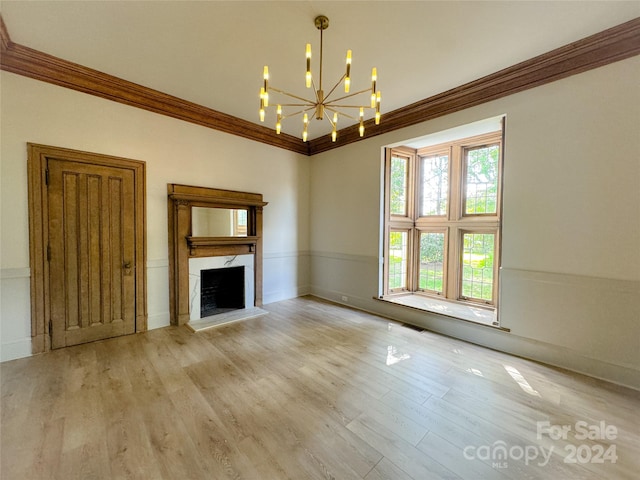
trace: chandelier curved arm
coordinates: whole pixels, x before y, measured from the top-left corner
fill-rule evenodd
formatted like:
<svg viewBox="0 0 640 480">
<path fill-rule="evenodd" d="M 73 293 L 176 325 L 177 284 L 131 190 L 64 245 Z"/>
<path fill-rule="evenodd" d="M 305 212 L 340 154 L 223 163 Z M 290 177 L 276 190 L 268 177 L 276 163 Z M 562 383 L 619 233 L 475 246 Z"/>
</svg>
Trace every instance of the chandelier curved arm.
<svg viewBox="0 0 640 480">
<path fill-rule="evenodd" d="M 366 109 L 371 109 L 373 108 L 367 105 L 348 105 L 336 104 L 332 104 L 330 105 L 326 105 L 326 108 L 332 108 L 330 107 L 337 108 L 356 108 L 361 109 L 359 108 Z"/>
<path fill-rule="evenodd" d="M 337 122 L 333 122 L 333 121 L 327 112 L 327 110 L 324 110 L 323 113 L 324 117 L 329 121 L 330 125 L 334 128 L 336 128 L 337 124 Z M 339 113 L 337 112 L 333 111 L 335 112 L 333 113 Z"/>
<path fill-rule="evenodd" d="M 309 111 L 315 109 L 315 107 L 313 104 L 311 107 L 301 110 L 297 111 L 297 112 L 286 115 L 282 115 L 282 119 L 293 117 Z"/>
<path fill-rule="evenodd" d="M 327 100 L 336 89 L 339 85 L 340 86 L 346 77 L 346 72 L 338 81 L 324 98 L 325 104 L 327 103 Z"/>
<path fill-rule="evenodd" d="M 332 104 L 339 101 L 365 93 L 369 93 L 371 92 L 371 88 L 367 88 L 357 92 L 337 98 L 328 102 L 325 103 L 328 104 Z M 372 107 L 368 107 L 366 108 L 370 108 Z"/>
<path fill-rule="evenodd" d="M 326 110 L 328 110 L 334 113 L 337 113 L 344 117 L 346 117 L 353 120 L 357 120 L 357 118 L 350 115 L 341 111 L 336 108 L 333 108 L 329 106 L 326 106 Z M 331 119 L 327 116 L 327 120 L 328 118 L 330 122 L 333 126 L 333 123 Z M 337 107 L 341 108 L 344 106 L 334 106 Z M 355 107 L 358 108 L 360 107 Z"/>
<path fill-rule="evenodd" d="M 312 105 L 316 103 L 312 100 L 307 99 L 287 92 L 280 89 L 275 88 L 269 85 L 268 89 L 281 94 L 306 102 L 306 104 Z"/>
<path fill-rule="evenodd" d="M 280 105 L 282 107 L 308 107 L 313 108 L 315 105 L 313 103 L 309 102 L 307 103 L 295 103 L 281 104 L 277 104 Z"/>
</svg>

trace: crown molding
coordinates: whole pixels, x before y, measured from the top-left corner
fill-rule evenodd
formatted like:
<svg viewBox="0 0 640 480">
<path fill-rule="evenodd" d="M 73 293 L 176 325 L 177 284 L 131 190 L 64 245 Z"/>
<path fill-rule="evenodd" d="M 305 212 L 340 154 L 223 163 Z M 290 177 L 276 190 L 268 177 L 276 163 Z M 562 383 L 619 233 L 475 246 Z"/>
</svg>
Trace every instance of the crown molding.
<svg viewBox="0 0 640 480">
<path fill-rule="evenodd" d="M 475 106 L 640 54 L 640 18 L 637 18 L 447 91 L 384 114 L 382 123 L 376 126 L 373 120 L 365 121 L 366 137 L 360 138 L 357 124 L 338 131 L 338 140 L 334 142 L 326 135 L 305 143 L 295 136 L 275 133 L 272 129 L 106 74 L 12 42 L 3 20 L 0 15 L 0 69 L 175 118 L 305 155 L 312 155 L 413 125 Z"/>
<path fill-rule="evenodd" d="M 271 129 L 164 93 L 63 59 L 12 42 L 2 17 L 0 15 L 0 69 L 46 82 L 178 119 L 302 154 L 308 155 L 308 146 L 297 137 L 285 134 L 278 135 Z"/>
<path fill-rule="evenodd" d="M 371 120 L 365 123 L 366 138 L 390 132 L 504 97 L 640 54 L 640 17 L 535 57 L 479 79 L 382 115 L 382 121 L 378 126 Z M 309 154 L 312 155 L 343 146 L 360 140 L 358 126 L 354 125 L 340 130 L 335 144 L 329 137 L 314 138 L 310 143 Z"/>
</svg>

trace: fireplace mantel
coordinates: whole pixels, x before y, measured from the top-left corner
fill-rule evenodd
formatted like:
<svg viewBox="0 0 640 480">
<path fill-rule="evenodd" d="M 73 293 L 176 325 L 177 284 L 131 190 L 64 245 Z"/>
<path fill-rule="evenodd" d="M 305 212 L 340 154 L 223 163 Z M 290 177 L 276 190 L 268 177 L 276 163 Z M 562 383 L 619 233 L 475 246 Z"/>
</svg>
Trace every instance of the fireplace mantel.
<svg viewBox="0 0 640 480">
<path fill-rule="evenodd" d="M 232 237 L 197 237 L 189 236 L 186 238 L 189 249 L 189 253 L 191 257 L 203 257 L 227 255 L 238 255 L 255 253 L 256 246 L 258 242 L 258 236 Z"/>
<path fill-rule="evenodd" d="M 262 209 L 268 202 L 263 202 L 261 194 L 173 184 L 168 184 L 169 251 L 170 299 L 171 324 L 180 325 L 190 322 L 189 304 L 189 258 L 254 254 L 255 306 L 262 306 Z M 247 234 L 243 236 L 208 237 L 193 236 L 192 207 L 240 209 L 247 210 Z"/>
</svg>

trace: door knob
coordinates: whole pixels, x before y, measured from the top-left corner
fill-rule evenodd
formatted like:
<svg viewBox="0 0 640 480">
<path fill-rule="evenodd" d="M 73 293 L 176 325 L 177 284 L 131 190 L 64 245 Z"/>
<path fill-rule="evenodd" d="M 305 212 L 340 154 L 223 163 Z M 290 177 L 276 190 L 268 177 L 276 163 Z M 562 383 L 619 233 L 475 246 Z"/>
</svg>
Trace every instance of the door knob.
<svg viewBox="0 0 640 480">
<path fill-rule="evenodd" d="M 123 268 L 128 269 L 132 268 L 131 267 L 131 262 L 126 262 L 125 264 L 124 262 Z"/>
</svg>

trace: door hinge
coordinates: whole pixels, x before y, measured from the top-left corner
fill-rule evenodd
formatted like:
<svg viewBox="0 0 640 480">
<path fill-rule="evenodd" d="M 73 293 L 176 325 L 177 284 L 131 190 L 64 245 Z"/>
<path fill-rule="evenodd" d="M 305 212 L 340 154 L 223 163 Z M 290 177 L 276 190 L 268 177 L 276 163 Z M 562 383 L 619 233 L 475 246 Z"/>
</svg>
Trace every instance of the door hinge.
<svg viewBox="0 0 640 480">
<path fill-rule="evenodd" d="M 51 250 L 50 245 L 47 245 L 47 261 L 50 262 L 51 258 Z"/>
<path fill-rule="evenodd" d="M 45 172 L 45 185 L 49 186 L 49 169 L 46 169 Z"/>
<path fill-rule="evenodd" d="M 52 321 L 50 318 L 48 325 L 48 331 L 50 339 L 52 339 Z"/>
</svg>

